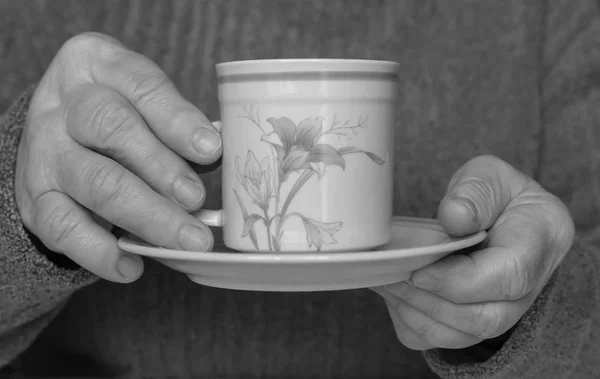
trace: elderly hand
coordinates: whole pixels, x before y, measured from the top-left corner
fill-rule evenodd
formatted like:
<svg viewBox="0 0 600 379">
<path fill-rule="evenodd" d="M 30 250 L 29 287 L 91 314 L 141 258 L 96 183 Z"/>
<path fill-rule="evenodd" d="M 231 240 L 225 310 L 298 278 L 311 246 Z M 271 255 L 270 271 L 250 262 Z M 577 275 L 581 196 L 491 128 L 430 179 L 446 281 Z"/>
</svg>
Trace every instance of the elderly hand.
<svg viewBox="0 0 600 379">
<path fill-rule="evenodd" d="M 64 254 L 86 269 L 108 280 L 119 282 L 131 282 L 139 277 L 143 269 L 142 260 L 120 250 L 107 222 L 126 230 L 151 243 L 171 248 L 189 250 L 209 250 L 214 240 L 209 229 L 189 214 L 201 206 L 205 197 L 203 183 L 187 161 L 202 164 L 214 163 L 221 155 L 221 138 L 209 121 L 199 110 L 180 95 L 165 73 L 149 59 L 128 49 L 112 38 L 96 33 L 85 33 L 68 40 L 58 52 L 34 93 L 18 151 L 15 190 L 20 214 L 25 225 L 51 250 Z"/>
<path fill-rule="evenodd" d="M 438 210 L 438 219 L 450 235 L 461 236 L 487 229 L 488 235 L 484 248 L 467 255 L 454 254 L 413 273 L 409 281 L 373 289 L 384 297 L 399 340 L 410 349 L 423 350 L 439 347 L 449 349 L 464 348 L 501 335 L 514 326 L 532 304 L 570 248 L 574 237 L 574 225 L 566 206 L 556 197 L 543 189 L 539 184 L 500 159 L 489 156 L 480 156 L 466 163 L 453 177 Z"/>
</svg>

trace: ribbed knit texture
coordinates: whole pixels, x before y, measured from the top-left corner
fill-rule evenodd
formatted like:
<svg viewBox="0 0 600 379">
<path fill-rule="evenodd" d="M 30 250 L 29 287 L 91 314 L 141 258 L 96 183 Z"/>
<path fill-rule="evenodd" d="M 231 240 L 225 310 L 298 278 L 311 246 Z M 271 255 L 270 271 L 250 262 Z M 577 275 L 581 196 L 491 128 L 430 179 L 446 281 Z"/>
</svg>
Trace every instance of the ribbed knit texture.
<svg viewBox="0 0 600 379">
<path fill-rule="evenodd" d="M 36 83 L 63 42 L 71 36 L 89 29 L 109 34 L 159 63 L 184 95 L 214 120 L 219 118 L 214 63 L 237 59 L 307 57 L 375 58 L 401 62 L 396 141 L 394 214 L 432 217 L 451 174 L 470 157 L 492 152 L 534 177 L 569 205 L 583 240 L 566 259 L 554 280 L 516 329 L 501 351 L 485 362 L 476 362 L 477 348 L 451 352 L 435 350 L 424 355 L 401 347 L 380 297 L 367 290 L 292 294 L 229 291 L 200 286 L 148 259 L 144 276 L 131 286 L 95 281 L 82 270 L 61 270 L 39 253 L 22 228 L 14 202 L 14 165 L 19 133 L 25 122 L 27 95 L 0 124 L 0 200 L 0 229 L 0 363 L 27 349 L 12 365 L 13 370 L 46 376 L 66 374 L 127 377 L 320 378 L 496 378 L 594 378 L 600 376 L 600 364 L 593 354 L 600 350 L 598 270 L 600 195 L 600 114 L 597 72 L 600 62 L 598 7 L 593 1 L 493 1 L 245 0 L 18 1 L 0 0 L 0 109 L 7 109 L 28 85 Z M 203 176 L 208 192 L 207 208 L 220 206 L 220 171 Z M 56 308 L 76 290 L 64 308 Z"/>
</svg>

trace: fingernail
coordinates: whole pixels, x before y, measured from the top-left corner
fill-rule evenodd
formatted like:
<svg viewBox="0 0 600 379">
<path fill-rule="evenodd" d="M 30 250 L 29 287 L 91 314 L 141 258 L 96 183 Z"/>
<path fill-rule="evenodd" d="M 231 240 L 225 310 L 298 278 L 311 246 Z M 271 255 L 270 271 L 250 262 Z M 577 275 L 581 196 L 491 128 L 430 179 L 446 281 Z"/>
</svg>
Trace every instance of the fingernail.
<svg viewBox="0 0 600 379">
<path fill-rule="evenodd" d="M 137 258 L 128 255 L 124 255 L 117 261 L 117 269 L 120 274 L 127 279 L 130 280 L 136 279 L 140 275 L 142 270 L 142 266 L 141 259 Z"/>
<path fill-rule="evenodd" d="M 210 241 L 210 237 L 206 231 L 198 227 L 190 225 L 188 225 L 181 229 L 180 236 L 180 243 L 181 247 L 185 250 L 194 251 L 201 251 L 203 252 L 209 250 Z"/>
<path fill-rule="evenodd" d="M 426 272 L 421 272 L 412 276 L 411 279 L 412 284 L 417 287 L 422 289 L 435 292 L 439 292 L 440 288 L 440 280 L 436 277 Z"/>
<path fill-rule="evenodd" d="M 468 198 L 464 197 L 452 197 L 451 200 L 465 209 L 469 212 L 472 220 L 476 221 L 478 216 L 478 212 L 477 207 L 474 201 Z"/>
<path fill-rule="evenodd" d="M 221 146 L 221 138 L 219 134 L 214 131 L 207 128 L 200 128 L 195 134 L 193 138 L 193 145 L 197 152 L 203 155 L 209 155 L 213 154 L 218 151 Z"/>
<path fill-rule="evenodd" d="M 405 282 L 398 282 L 400 283 L 395 283 L 388 285 L 384 287 L 389 290 L 392 293 L 401 298 L 405 298 L 408 294 L 410 290 L 410 289 L 409 285 Z"/>
<path fill-rule="evenodd" d="M 199 205 L 202 200 L 204 196 L 204 191 L 203 187 L 199 184 L 186 177 L 179 177 L 173 184 L 173 192 L 175 197 L 180 204 L 187 208 L 195 208 Z"/>
</svg>

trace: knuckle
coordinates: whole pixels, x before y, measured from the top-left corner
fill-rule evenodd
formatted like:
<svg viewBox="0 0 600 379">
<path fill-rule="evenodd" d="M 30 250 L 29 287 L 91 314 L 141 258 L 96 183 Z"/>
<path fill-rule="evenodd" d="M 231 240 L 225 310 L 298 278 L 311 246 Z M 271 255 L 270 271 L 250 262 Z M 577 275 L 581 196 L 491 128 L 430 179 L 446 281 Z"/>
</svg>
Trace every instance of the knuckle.
<svg viewBox="0 0 600 379">
<path fill-rule="evenodd" d="M 120 46 L 120 43 L 110 36 L 96 32 L 83 32 L 68 39 L 62 46 L 61 51 L 67 56 L 72 56 L 73 54 L 94 55 L 105 53 L 108 51 L 114 51 L 116 46 Z"/>
<path fill-rule="evenodd" d="M 126 170 L 117 164 L 105 163 L 95 166 L 89 167 L 84 174 L 83 178 L 87 186 L 88 198 L 92 204 L 92 208 L 97 209 L 119 201 L 125 201 L 129 187 L 125 179 L 126 174 Z"/>
<path fill-rule="evenodd" d="M 469 320 L 470 324 L 468 328 L 470 333 L 476 337 L 482 339 L 486 339 L 496 337 L 502 333 L 503 323 L 501 312 L 498 305 L 494 304 L 483 304 L 475 306 L 473 311 Z"/>
<path fill-rule="evenodd" d="M 402 301 L 412 306 L 414 306 L 415 302 L 415 294 L 416 290 L 411 288 L 403 292 L 401 297 Z"/>
<path fill-rule="evenodd" d="M 135 117 L 129 109 L 118 101 L 114 99 L 101 101 L 96 107 L 91 119 L 91 127 L 94 131 L 95 136 L 100 143 L 106 146 L 118 146 L 128 140 L 126 136 L 130 134 L 137 126 L 137 121 Z"/>
<path fill-rule="evenodd" d="M 497 168 L 495 167 L 506 165 L 504 161 L 497 157 L 493 155 L 480 155 L 472 158 L 465 163 L 453 176 L 449 182 L 447 189 L 453 188 L 461 179 L 465 171 L 469 171 L 470 168 L 475 167 L 486 167 L 492 169 Z"/>
<path fill-rule="evenodd" d="M 433 301 L 429 302 L 425 309 L 425 313 L 432 317 L 434 319 L 439 320 L 443 314 L 444 312 L 438 301 Z"/>
<path fill-rule="evenodd" d="M 426 322 L 420 322 L 415 325 L 412 326 L 413 330 L 420 336 L 424 339 L 430 342 L 431 342 L 435 341 L 437 336 L 435 335 L 437 334 L 435 329 L 430 323 Z"/>
<path fill-rule="evenodd" d="M 38 139 L 26 146 L 21 146 L 18 153 L 15 181 L 15 198 L 17 202 L 18 213 L 25 226 L 30 229 L 34 228 L 35 224 L 35 200 L 55 186 L 56 164 L 56 157 L 54 154 L 54 149 L 49 149 L 44 145 L 47 144 L 47 140 L 42 141 Z M 55 147 L 62 148 L 62 145 L 56 143 Z"/>
<path fill-rule="evenodd" d="M 490 154 L 485 154 L 473 158 L 467 163 L 470 164 L 476 164 L 485 167 L 495 167 L 508 165 L 505 161 L 498 157 L 494 155 Z"/>
<path fill-rule="evenodd" d="M 477 211 L 487 211 L 491 210 L 493 203 L 494 190 L 488 180 L 486 180 L 480 177 L 472 177 L 463 181 L 458 189 L 463 193 L 459 193 L 463 198 L 472 200 L 475 204 L 474 205 L 477 209 Z"/>
<path fill-rule="evenodd" d="M 64 241 L 70 238 L 80 225 L 80 221 L 73 217 L 74 210 L 70 209 L 64 210 L 57 207 L 52 212 L 48 219 L 49 237 L 50 239 L 59 249 Z"/>
<path fill-rule="evenodd" d="M 167 207 L 163 206 L 155 206 L 157 207 L 152 207 L 145 210 L 142 215 L 142 219 L 150 222 L 155 224 L 164 225 L 173 225 L 173 217 L 172 213 Z"/>
<path fill-rule="evenodd" d="M 478 167 L 484 169 L 488 172 L 505 173 L 509 173 L 515 170 L 513 166 L 507 162 L 500 158 L 494 155 L 486 154 L 488 155 L 483 155 L 472 158 L 467 164 L 468 167 Z"/>
<path fill-rule="evenodd" d="M 166 100 L 163 95 L 162 90 L 170 85 L 170 80 L 164 72 L 157 68 L 151 71 L 146 70 L 137 72 L 132 72 L 129 76 L 129 83 L 125 83 L 130 89 L 132 102 L 136 105 L 141 104 L 163 105 L 163 107 Z"/>
<path fill-rule="evenodd" d="M 502 291 L 499 295 L 500 299 L 505 300 L 517 300 L 527 295 L 530 291 L 532 282 L 527 269 L 515 255 L 511 257 L 507 257 L 504 264 L 505 266 L 502 271 L 504 274 L 502 275 L 501 284 L 498 288 Z"/>
<path fill-rule="evenodd" d="M 549 228 L 552 232 L 550 238 L 554 243 L 552 245 L 562 253 L 566 253 L 570 249 L 575 237 L 575 225 L 568 207 L 555 195 L 548 193 L 550 206 L 554 210 L 553 214 L 552 221 L 549 225 Z"/>
<path fill-rule="evenodd" d="M 144 210 L 140 211 L 140 219 L 143 220 L 143 224 L 149 229 L 160 229 L 162 233 L 170 238 L 178 235 L 180 231 L 186 224 L 185 220 L 182 220 L 178 214 L 169 203 L 161 202 L 161 204 L 154 204 L 154 206 L 145 208 Z"/>
<path fill-rule="evenodd" d="M 162 152 L 157 149 L 155 149 L 140 157 L 143 161 L 145 166 L 149 168 L 150 171 L 155 172 L 170 173 L 164 174 L 164 178 L 170 183 L 174 182 L 177 177 L 178 177 L 180 168 L 174 172 L 170 172 L 165 163 L 167 161 L 164 156 Z"/>
<path fill-rule="evenodd" d="M 74 209 L 66 204 L 61 202 L 54 204 L 49 204 L 45 198 L 53 192 L 46 192 L 38 197 L 34 202 L 35 215 L 34 218 L 34 223 L 38 228 L 42 230 L 42 235 L 45 239 L 44 243 L 54 250 L 62 250 L 66 241 L 72 237 L 75 231 L 79 228 L 81 221 L 76 215 Z"/>
<path fill-rule="evenodd" d="M 494 190 L 488 180 L 478 177 L 469 179 L 467 183 L 468 183 L 473 187 L 473 191 L 483 199 L 487 199 L 492 195 Z"/>
</svg>

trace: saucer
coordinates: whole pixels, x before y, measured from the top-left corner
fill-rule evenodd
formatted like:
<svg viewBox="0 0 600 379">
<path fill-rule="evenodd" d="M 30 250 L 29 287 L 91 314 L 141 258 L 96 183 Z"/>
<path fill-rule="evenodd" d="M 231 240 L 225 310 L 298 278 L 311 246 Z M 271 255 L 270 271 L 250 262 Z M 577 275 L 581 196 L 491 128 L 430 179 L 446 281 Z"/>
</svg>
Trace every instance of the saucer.
<svg viewBox="0 0 600 379">
<path fill-rule="evenodd" d="M 393 221 L 392 240 L 387 244 L 371 251 L 348 252 L 264 253 L 240 253 L 227 248 L 221 244 L 216 244 L 212 252 L 197 252 L 173 250 L 151 246 L 128 237 L 121 238 L 118 242 L 119 247 L 125 251 L 154 259 L 171 268 L 187 275 L 192 281 L 204 285 L 228 289 L 262 291 L 284 291 L 288 292 L 341 290 L 374 287 L 407 280 L 413 272 L 453 252 L 473 246 L 483 241 L 486 237 L 485 231 L 461 238 L 454 238 L 445 233 L 437 221 L 432 219 L 401 217 L 395 217 Z"/>
</svg>

